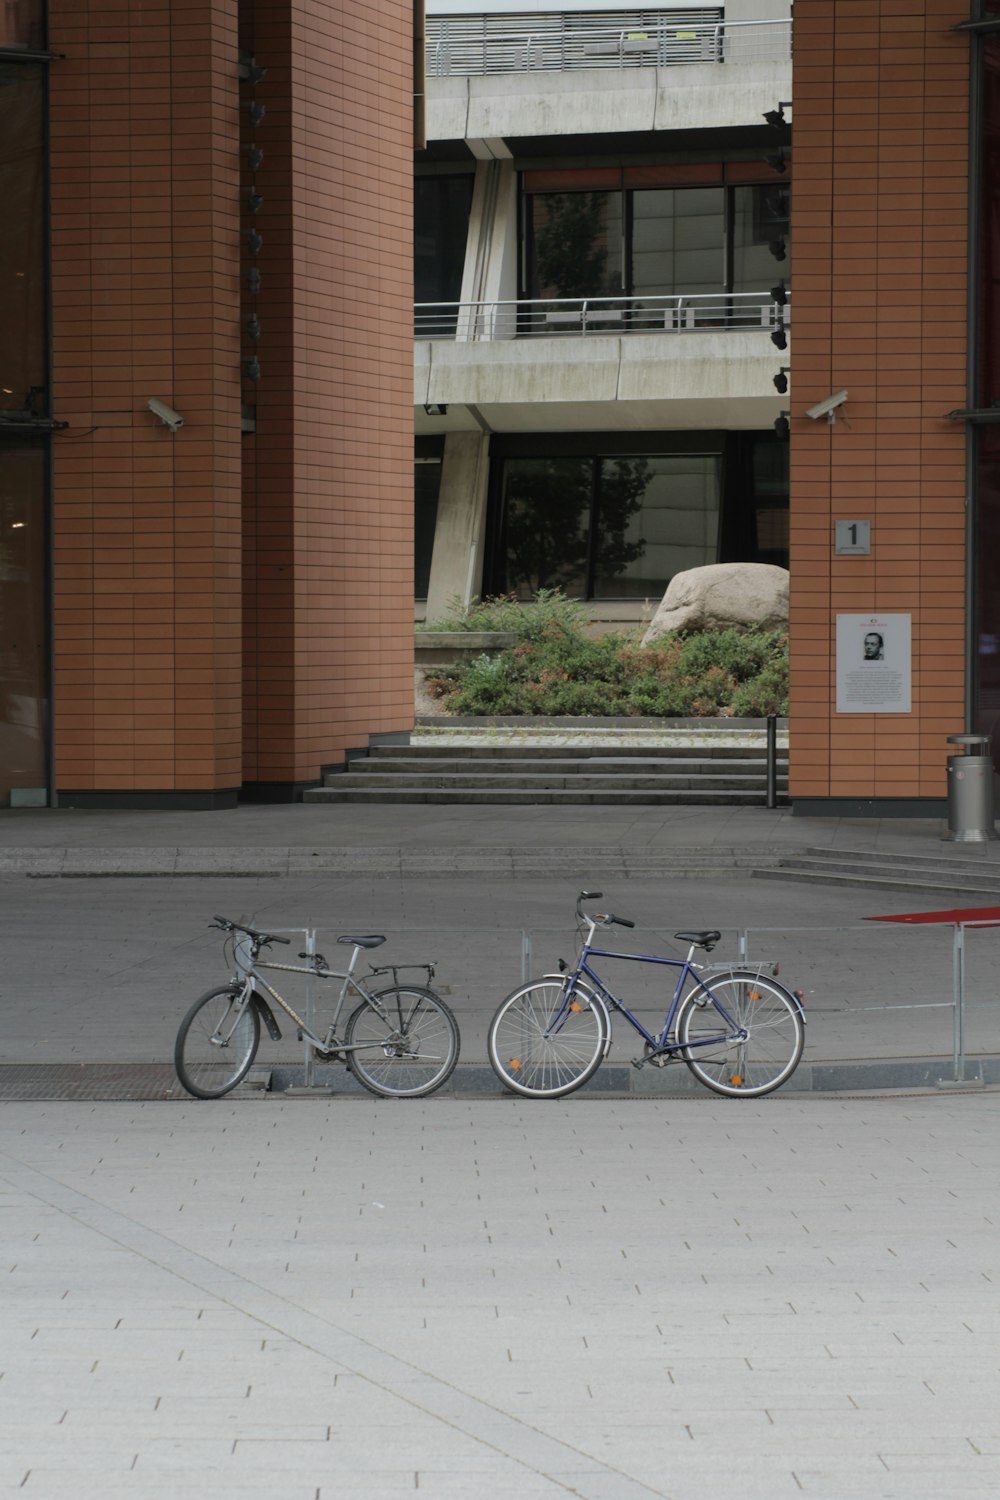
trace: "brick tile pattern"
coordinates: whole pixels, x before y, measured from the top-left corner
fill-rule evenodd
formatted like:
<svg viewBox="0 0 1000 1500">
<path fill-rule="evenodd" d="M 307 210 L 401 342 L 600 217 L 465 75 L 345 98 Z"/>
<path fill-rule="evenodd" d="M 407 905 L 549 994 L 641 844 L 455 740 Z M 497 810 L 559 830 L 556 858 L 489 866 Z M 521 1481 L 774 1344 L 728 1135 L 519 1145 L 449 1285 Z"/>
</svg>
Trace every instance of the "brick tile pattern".
<svg viewBox="0 0 1000 1500">
<path fill-rule="evenodd" d="M 791 452 L 791 792 L 793 797 L 942 797 L 945 787 L 946 736 L 963 728 L 965 433 L 942 414 L 965 404 L 967 241 L 968 40 L 948 28 L 970 14 L 963 0 L 804 0 L 795 18 L 793 239 L 795 246 Z M 913 614 L 913 701 L 909 715 L 835 714 L 835 616 L 870 611 Z M 836 518 L 871 518 L 871 557 L 834 556 L 833 523 Z M 807 407 L 843 386 L 850 390 L 845 422 L 811 422 L 801 415 Z"/>
<path fill-rule="evenodd" d="M 257 47 L 270 74 L 257 93 L 270 112 L 258 135 L 268 157 L 258 177 L 267 202 L 258 219 L 264 236 L 259 430 L 255 439 L 240 436 L 241 125 L 236 0 L 50 0 L 50 41 L 66 58 L 51 69 L 52 173 L 53 411 L 71 424 L 55 447 L 54 559 L 56 784 L 71 790 L 220 790 L 251 780 L 309 779 L 372 731 L 412 723 L 412 392 L 410 226 L 410 12 L 381 0 L 356 9 L 309 0 L 260 0 Z M 186 426 L 173 435 L 145 409 L 154 395 L 184 414 Z"/>
<path fill-rule="evenodd" d="M 254 9 L 254 54 L 268 73 L 255 95 L 269 110 L 255 137 L 266 153 L 255 179 L 265 201 L 255 218 L 264 243 L 258 259 L 263 281 L 255 303 L 262 326 L 256 434 L 244 440 L 245 779 L 250 782 L 306 781 L 375 731 L 408 728 L 413 724 L 412 359 L 412 79 L 410 9 L 394 0 L 372 0 L 363 7 L 312 0 L 259 0 Z"/>
<path fill-rule="evenodd" d="M 233 83 L 236 67 L 236 0 L 215 0 L 198 6 L 155 0 L 138 7 L 123 0 L 51 0 L 50 44 L 66 58 L 51 69 L 53 357 L 54 412 L 71 425 L 56 441 L 54 536 L 56 781 L 61 789 L 219 789 L 239 783 L 240 724 L 238 270 L 232 252 L 238 238 L 238 102 Z M 187 424 L 175 436 L 145 408 L 154 395 L 184 415 Z"/>
</svg>

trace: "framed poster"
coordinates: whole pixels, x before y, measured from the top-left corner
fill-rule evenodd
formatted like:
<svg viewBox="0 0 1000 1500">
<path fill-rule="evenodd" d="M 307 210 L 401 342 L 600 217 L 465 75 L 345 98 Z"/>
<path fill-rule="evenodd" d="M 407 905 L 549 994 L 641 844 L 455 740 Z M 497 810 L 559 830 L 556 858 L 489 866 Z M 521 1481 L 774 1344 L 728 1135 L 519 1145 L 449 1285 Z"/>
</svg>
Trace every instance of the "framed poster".
<svg viewBox="0 0 1000 1500">
<path fill-rule="evenodd" d="M 837 614 L 836 619 L 836 712 L 841 713 L 907 713 L 911 711 L 911 614 Z"/>
</svg>

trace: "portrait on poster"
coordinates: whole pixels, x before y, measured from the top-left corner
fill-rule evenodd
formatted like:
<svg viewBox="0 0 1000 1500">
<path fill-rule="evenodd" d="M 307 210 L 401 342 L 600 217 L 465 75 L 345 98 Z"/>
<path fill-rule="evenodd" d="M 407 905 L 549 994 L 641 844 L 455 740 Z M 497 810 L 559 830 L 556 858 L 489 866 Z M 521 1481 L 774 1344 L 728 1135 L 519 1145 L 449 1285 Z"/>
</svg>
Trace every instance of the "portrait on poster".
<svg viewBox="0 0 1000 1500">
<path fill-rule="evenodd" d="M 836 709 L 838 713 L 906 713 L 911 711 L 911 614 L 879 614 L 838 614 L 836 618 Z"/>
</svg>

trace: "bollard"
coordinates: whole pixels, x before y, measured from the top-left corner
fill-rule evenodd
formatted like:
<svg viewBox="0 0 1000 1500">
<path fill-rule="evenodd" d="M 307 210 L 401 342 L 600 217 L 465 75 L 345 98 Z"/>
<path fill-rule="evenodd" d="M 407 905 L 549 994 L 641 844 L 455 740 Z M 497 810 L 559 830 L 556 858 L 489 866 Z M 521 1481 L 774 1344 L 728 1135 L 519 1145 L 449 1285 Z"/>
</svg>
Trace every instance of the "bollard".
<svg viewBox="0 0 1000 1500">
<path fill-rule="evenodd" d="M 944 840 L 965 843 L 977 843 L 996 839 L 994 795 L 994 773 L 989 736 L 970 734 L 948 736 L 948 743 L 963 747 L 964 752 L 948 756 L 947 779 L 948 831 Z"/>
<path fill-rule="evenodd" d="M 768 715 L 766 721 L 766 808 L 771 809 L 777 808 L 777 715 Z"/>
</svg>

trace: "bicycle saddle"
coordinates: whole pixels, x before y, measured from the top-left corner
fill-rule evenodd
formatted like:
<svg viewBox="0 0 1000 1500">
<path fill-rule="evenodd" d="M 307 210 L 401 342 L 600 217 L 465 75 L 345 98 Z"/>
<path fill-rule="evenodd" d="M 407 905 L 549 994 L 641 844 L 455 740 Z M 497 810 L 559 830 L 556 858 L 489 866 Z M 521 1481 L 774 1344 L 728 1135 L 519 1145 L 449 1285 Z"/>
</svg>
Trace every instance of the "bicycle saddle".
<svg viewBox="0 0 1000 1500">
<path fill-rule="evenodd" d="M 688 932 L 680 932 L 673 934 L 676 940 L 692 944 L 710 951 L 721 938 L 721 932 L 716 930 Z"/>
<path fill-rule="evenodd" d="M 355 936 L 346 935 L 338 937 L 336 941 L 341 944 L 349 944 L 368 949 L 376 948 L 386 942 L 386 937 L 379 935 Z"/>
</svg>

